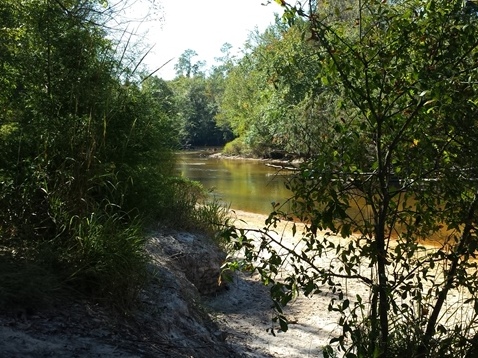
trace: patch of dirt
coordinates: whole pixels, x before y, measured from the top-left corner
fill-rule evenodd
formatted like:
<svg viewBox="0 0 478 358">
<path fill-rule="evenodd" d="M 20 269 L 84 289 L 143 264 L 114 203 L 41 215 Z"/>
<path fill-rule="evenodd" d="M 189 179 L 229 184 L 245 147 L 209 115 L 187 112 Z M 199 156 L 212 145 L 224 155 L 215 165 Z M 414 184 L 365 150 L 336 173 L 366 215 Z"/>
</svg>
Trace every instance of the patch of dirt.
<svg viewBox="0 0 478 358">
<path fill-rule="evenodd" d="M 200 358 L 255 357 L 259 358 L 282 357 L 321 357 L 322 347 L 327 344 L 333 331 L 337 329 L 337 318 L 326 310 L 331 297 L 328 293 L 312 298 L 299 297 L 285 312 L 290 321 L 289 332 L 279 333 L 277 325 L 272 323 L 273 312 L 268 289 L 260 283 L 257 277 L 238 273 L 227 287 L 217 287 L 217 279 L 224 254 L 205 238 L 187 233 L 158 231 L 151 234 L 147 249 L 152 258 L 151 270 L 155 272 L 155 278 L 142 293 L 140 308 L 127 317 L 119 317 L 112 315 L 99 306 L 83 301 L 65 302 L 40 312 L 11 312 L 0 315 L 0 357 L 8 358 L 76 357 L 80 358 L 101 357 L 191 357 Z M 266 216 L 236 211 L 237 218 L 236 225 L 248 228 L 263 228 Z M 291 235 L 287 235 L 288 226 L 280 227 L 288 240 L 293 240 Z"/>
<path fill-rule="evenodd" d="M 79 300 L 57 304 L 39 312 L 16 311 L 0 313 L 0 358 L 10 358 L 75 357 L 80 358 L 103 357 L 120 357 L 124 358 L 145 357 L 237 357 L 236 353 L 225 341 L 225 337 L 217 324 L 210 319 L 201 300 L 200 290 L 209 293 L 207 286 L 214 274 L 215 291 L 222 288 L 217 287 L 217 279 L 223 255 L 214 245 L 204 238 L 187 233 L 171 232 L 154 232 L 146 247 L 152 258 L 151 269 L 154 273 L 154 278 L 141 294 L 139 308 L 127 317 L 119 317 L 99 306 Z M 197 288 L 191 280 L 197 283 Z"/>
<path fill-rule="evenodd" d="M 0 318 L 0 348 L 1 356 L 6 358 L 25 357 L 106 357 L 141 357 L 142 351 L 136 349 L 123 340 L 125 327 L 120 327 L 113 323 L 106 312 L 85 302 L 78 302 L 54 307 L 37 313 L 29 313 L 20 311 L 3 314 Z"/>
</svg>

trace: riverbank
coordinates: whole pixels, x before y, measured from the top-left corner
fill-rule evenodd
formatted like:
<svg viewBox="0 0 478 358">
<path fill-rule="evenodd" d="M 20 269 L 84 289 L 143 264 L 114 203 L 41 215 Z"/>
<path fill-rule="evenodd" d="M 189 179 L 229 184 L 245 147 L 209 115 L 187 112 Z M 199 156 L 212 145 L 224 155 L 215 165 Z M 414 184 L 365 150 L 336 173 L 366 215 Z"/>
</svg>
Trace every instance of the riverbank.
<svg viewBox="0 0 478 358">
<path fill-rule="evenodd" d="M 207 238 L 196 234 L 159 229 L 151 232 L 147 246 L 154 278 L 141 294 L 139 307 L 126 315 L 119 317 L 94 303 L 80 300 L 54 302 L 49 309 L 31 313 L 20 309 L 14 312 L 3 312 L 0 316 L 0 351 L 5 358 L 77 357 L 82 358 L 99 357 L 103 358 L 114 357 L 130 358 L 135 357 L 164 357 L 225 358 L 229 357 L 280 358 L 322 357 L 322 350 L 332 337 L 340 333 L 340 328 L 337 324 L 339 316 L 328 310 L 330 300 L 335 296 L 325 288 L 323 292 L 310 298 L 300 296 L 288 305 L 284 312 L 289 321 L 289 330 L 285 333 L 279 331 L 278 324 L 271 322 L 274 314 L 268 288 L 261 284 L 257 275 L 238 273 L 226 287 L 217 287 L 217 278 L 225 255 Z M 231 213 L 238 228 L 260 230 L 265 226 L 266 215 L 236 210 Z M 272 234 L 281 237 L 284 245 L 298 247 L 300 234 L 293 236 L 291 222 L 284 221 L 280 223 Z M 342 287 L 345 296 L 354 301 L 357 294 L 367 302 L 369 295 L 367 288 L 359 283 L 344 279 Z M 326 268 L 335 258 L 320 257 L 315 264 Z M 448 305 L 451 309 L 463 298 L 455 292 Z M 298 234 L 303 227 L 296 223 Z M 339 241 L 344 239 L 336 237 L 330 239 Z M 251 231 L 248 235 L 258 235 Z"/>
<path fill-rule="evenodd" d="M 97 304 L 79 299 L 55 302 L 47 309 L 36 312 L 28 312 L 20 309 L 14 312 L 3 312 L 0 316 L 0 351 L 5 358 L 42 357 L 168 357 L 222 358 L 227 357 L 297 357 L 320 356 L 321 347 L 328 342 L 331 333 L 336 327 L 334 317 L 328 314 L 326 308 L 330 298 L 326 295 L 312 299 L 300 297 L 287 311 L 291 323 L 289 332 L 271 335 L 271 328 L 278 329 L 271 322 L 273 313 L 268 289 L 259 282 L 258 277 L 238 273 L 227 287 L 208 291 L 208 287 L 214 287 L 221 262 L 225 259 L 208 239 L 196 234 L 160 230 L 156 230 L 151 233 L 147 248 L 151 258 L 151 271 L 155 273 L 154 280 L 142 291 L 140 307 L 122 317 L 106 310 Z M 236 226 L 252 229 L 262 229 L 267 216 L 235 210 Z"/>
<path fill-rule="evenodd" d="M 303 163 L 303 159 L 285 159 L 263 158 L 252 157 L 237 155 L 227 155 L 220 152 L 213 152 L 212 154 L 208 154 L 208 157 L 218 159 L 244 160 L 250 161 L 263 162 L 264 164 L 273 168 L 292 171 L 296 171 L 299 170 L 299 166 Z"/>
<path fill-rule="evenodd" d="M 221 289 L 217 284 L 217 278 L 224 255 L 211 240 L 201 235 L 184 232 L 179 232 L 160 228 L 151 232 L 147 241 L 146 250 L 150 257 L 149 270 L 152 278 L 140 293 L 138 306 L 127 312 L 114 312 L 97 303 L 69 295 L 53 302 L 50 306 L 37 311 L 25 310 L 20 307 L 9 312 L 0 312 L 0 357 L 5 358 L 41 358 L 45 357 L 108 358 L 113 357 L 132 358 L 149 357 L 153 358 L 172 357 L 176 358 L 205 357 L 237 357 L 236 353 L 226 342 L 218 326 L 211 318 L 202 302 L 208 295 Z"/>
<path fill-rule="evenodd" d="M 245 357 L 272 357 L 279 358 L 322 357 L 323 347 L 328 344 L 333 335 L 338 333 L 338 315 L 330 312 L 327 308 L 332 297 L 332 293 L 324 292 L 311 298 L 300 296 L 286 307 L 284 312 L 289 321 L 289 329 L 286 333 L 279 331 L 279 324 L 271 322 L 274 315 L 269 289 L 260 283 L 258 275 L 250 275 L 239 272 L 229 286 L 229 290 L 212 299 L 208 304 L 216 315 L 216 321 L 224 332 L 228 333 L 228 342 L 235 347 L 244 347 L 250 354 Z M 235 209 L 233 215 L 236 219 L 235 225 L 239 228 L 256 230 L 264 228 L 267 215 L 256 214 Z M 292 234 L 292 222 L 280 222 L 272 234 L 282 237 L 283 243 L 288 246 L 295 246 L 299 239 Z M 357 293 L 365 293 L 365 287 L 356 287 Z M 301 223 L 296 224 L 299 232 L 302 227 Z"/>
</svg>

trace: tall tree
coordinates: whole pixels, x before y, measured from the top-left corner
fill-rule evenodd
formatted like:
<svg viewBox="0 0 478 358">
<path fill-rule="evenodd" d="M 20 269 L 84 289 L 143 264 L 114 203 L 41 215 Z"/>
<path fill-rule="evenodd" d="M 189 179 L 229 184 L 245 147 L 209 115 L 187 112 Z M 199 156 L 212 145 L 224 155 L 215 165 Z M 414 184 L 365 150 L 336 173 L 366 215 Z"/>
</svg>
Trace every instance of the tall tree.
<svg viewBox="0 0 478 358">
<path fill-rule="evenodd" d="M 222 45 L 220 50 L 222 54 L 222 56 L 215 58 L 217 65 L 213 66 L 212 72 L 211 76 L 216 76 L 221 75 L 222 77 L 226 77 L 228 72 L 232 69 L 235 63 L 235 59 L 233 54 L 231 52 L 232 48 L 233 48 L 231 44 L 226 42 Z"/>
<path fill-rule="evenodd" d="M 315 51 L 303 35 L 307 25 L 299 20 L 293 27 L 288 28 L 281 19 L 276 19 L 276 23 L 262 33 L 253 34 L 247 45 L 249 51 L 229 73 L 226 82 L 225 93 L 219 107 L 218 122 L 228 124 L 235 134 L 242 139 L 253 153 L 265 156 L 280 152 L 303 156 L 309 156 L 314 149 L 315 138 L 319 135 L 309 123 L 328 109 L 325 101 L 319 106 L 317 94 L 324 90 L 315 85 L 316 80 L 314 77 L 318 70 L 319 64 Z"/>
<path fill-rule="evenodd" d="M 180 77 L 171 83 L 175 96 L 178 112 L 177 118 L 181 142 L 182 146 L 186 148 L 198 146 L 218 146 L 224 144 L 224 136 L 227 132 L 227 129 L 223 129 L 217 126 L 215 118 L 217 112 L 216 97 L 218 94 L 211 85 L 211 80 L 201 76 L 192 78 Z"/>
<path fill-rule="evenodd" d="M 194 57 L 198 56 L 197 52 L 191 49 L 187 49 L 182 53 L 174 67 L 176 71 L 176 76 L 184 76 L 188 78 L 201 74 L 201 70 L 205 65 L 205 61 L 200 61 L 194 62 L 193 59 Z"/>
</svg>

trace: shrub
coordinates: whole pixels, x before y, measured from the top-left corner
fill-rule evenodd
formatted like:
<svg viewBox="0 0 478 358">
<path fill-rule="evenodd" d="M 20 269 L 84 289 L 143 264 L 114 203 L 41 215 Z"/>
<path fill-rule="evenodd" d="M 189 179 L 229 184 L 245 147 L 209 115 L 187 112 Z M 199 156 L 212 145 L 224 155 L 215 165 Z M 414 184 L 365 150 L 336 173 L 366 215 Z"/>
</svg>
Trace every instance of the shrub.
<svg viewBox="0 0 478 358">
<path fill-rule="evenodd" d="M 233 156 L 240 156 L 238 155 L 246 156 L 251 154 L 250 150 L 246 144 L 244 142 L 242 138 L 237 138 L 232 141 L 227 143 L 224 147 L 223 152 L 223 154 Z"/>
</svg>

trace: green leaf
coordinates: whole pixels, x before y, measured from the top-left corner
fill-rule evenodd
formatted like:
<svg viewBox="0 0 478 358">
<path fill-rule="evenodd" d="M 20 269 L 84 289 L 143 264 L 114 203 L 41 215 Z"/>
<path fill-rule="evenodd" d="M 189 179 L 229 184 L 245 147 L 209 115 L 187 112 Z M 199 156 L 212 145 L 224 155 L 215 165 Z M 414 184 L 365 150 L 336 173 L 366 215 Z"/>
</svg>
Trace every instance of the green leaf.
<svg viewBox="0 0 478 358">
<path fill-rule="evenodd" d="M 288 330 L 288 323 L 287 319 L 283 316 L 279 316 L 279 320 L 280 330 L 284 332 L 287 332 Z"/>
</svg>

